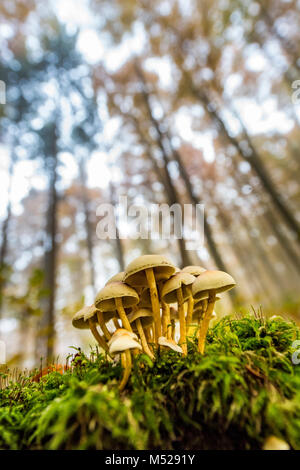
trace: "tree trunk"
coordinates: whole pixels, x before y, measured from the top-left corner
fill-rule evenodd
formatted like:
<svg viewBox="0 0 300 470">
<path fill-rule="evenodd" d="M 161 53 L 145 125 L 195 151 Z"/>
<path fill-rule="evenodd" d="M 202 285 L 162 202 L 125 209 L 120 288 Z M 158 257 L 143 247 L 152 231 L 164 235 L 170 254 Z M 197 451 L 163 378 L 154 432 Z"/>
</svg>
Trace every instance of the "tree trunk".
<svg viewBox="0 0 300 470">
<path fill-rule="evenodd" d="M 192 90 L 194 94 L 205 107 L 208 113 L 219 129 L 226 140 L 237 150 L 239 155 L 245 160 L 247 161 L 258 176 L 264 188 L 271 198 L 274 204 L 292 231 L 296 234 L 298 242 L 300 243 L 300 229 L 298 224 L 292 213 L 284 201 L 278 193 L 266 169 L 260 156 L 252 144 L 252 142 L 245 129 L 242 123 L 243 133 L 248 145 L 249 152 L 245 152 L 238 139 L 230 135 L 225 124 L 214 106 L 212 106 L 208 97 L 203 90 L 198 90 L 192 85 Z"/>
<path fill-rule="evenodd" d="M 115 245 L 118 262 L 119 264 L 119 268 L 120 272 L 124 271 L 125 267 L 124 253 L 122 240 L 120 238 L 119 234 L 118 221 L 117 216 L 115 216 L 116 230 L 116 236 Z M 116 192 L 113 184 L 110 180 L 109 187 L 109 192 L 110 202 L 115 208 L 116 203 L 115 196 Z"/>
<path fill-rule="evenodd" d="M 49 176 L 49 193 L 46 220 L 45 248 L 44 261 L 44 287 L 48 295 L 42 303 L 43 311 L 39 327 L 39 336 L 37 340 L 37 346 L 39 357 L 49 360 L 53 359 L 55 336 L 55 309 L 56 287 L 56 272 L 57 250 L 57 244 L 56 240 L 57 232 L 57 216 L 58 196 L 56 187 L 57 179 L 57 168 L 58 164 L 57 149 L 57 136 L 55 130 L 53 140 L 53 151 L 51 159 L 47 169 Z"/>
<path fill-rule="evenodd" d="M 79 163 L 79 167 L 80 179 L 82 191 L 82 201 L 84 213 L 85 220 L 86 240 L 88 255 L 89 264 L 90 270 L 90 279 L 94 294 L 96 294 L 96 284 L 95 277 L 96 279 L 93 252 L 94 247 L 93 244 L 93 230 L 91 221 L 90 216 L 89 204 L 89 200 L 87 192 L 87 179 L 84 158 L 82 158 Z"/>
</svg>

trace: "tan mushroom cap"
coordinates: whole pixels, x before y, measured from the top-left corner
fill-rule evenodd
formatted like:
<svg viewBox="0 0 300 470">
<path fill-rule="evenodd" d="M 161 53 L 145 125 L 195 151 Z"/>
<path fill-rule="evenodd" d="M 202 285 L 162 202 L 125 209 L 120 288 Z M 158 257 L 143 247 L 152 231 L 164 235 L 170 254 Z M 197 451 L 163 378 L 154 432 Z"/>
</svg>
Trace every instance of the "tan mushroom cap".
<svg viewBox="0 0 300 470">
<path fill-rule="evenodd" d="M 196 277 L 200 275 L 201 274 L 207 270 L 204 267 L 191 265 L 189 266 L 187 266 L 182 269 L 182 272 L 186 272 L 190 274 L 191 274 Z"/>
<path fill-rule="evenodd" d="M 225 272 L 216 270 L 208 270 L 204 272 L 204 273 L 197 277 L 192 286 L 192 291 L 194 299 L 200 299 L 204 292 L 208 292 L 213 290 L 217 293 L 221 293 L 234 287 L 236 283 L 232 276 Z"/>
<path fill-rule="evenodd" d="M 97 314 L 97 312 L 100 310 L 96 308 L 95 305 L 91 305 L 90 307 L 86 307 L 86 312 L 84 315 L 84 320 L 87 321 L 90 319 L 95 321 L 96 322 L 98 321 Z M 115 314 L 115 312 L 113 311 L 105 312 L 103 313 L 104 321 L 107 322 L 113 318 Z"/>
<path fill-rule="evenodd" d="M 275 436 L 269 436 L 265 441 L 263 446 L 263 450 L 290 450 L 290 448 L 289 444 L 285 441 Z"/>
<path fill-rule="evenodd" d="M 183 353 L 183 351 L 182 349 L 174 340 L 165 338 L 166 337 L 161 336 L 158 340 L 158 344 L 161 346 L 164 346 L 169 348 L 176 352 Z"/>
<path fill-rule="evenodd" d="M 112 354 L 123 352 L 126 350 L 131 349 L 137 349 L 142 350 L 142 348 L 139 342 L 129 335 L 127 334 L 128 335 L 123 334 L 116 337 L 111 343 L 109 347 L 109 353 Z"/>
<path fill-rule="evenodd" d="M 176 294 L 177 289 L 182 288 L 183 297 L 185 301 L 190 295 L 190 289 L 188 289 L 188 286 L 191 286 L 195 280 L 195 277 L 188 273 L 184 272 L 179 272 L 170 278 L 164 285 L 162 291 L 162 298 L 164 302 L 169 303 L 173 303 L 177 302 L 177 292 Z"/>
<path fill-rule="evenodd" d="M 98 292 L 95 302 L 96 307 L 103 312 L 110 312 L 116 310 L 115 301 L 116 298 L 122 298 L 123 306 L 127 308 L 137 304 L 139 301 L 139 297 L 136 291 L 132 288 L 126 284 L 120 281 L 116 281 L 108 284 Z"/>
<path fill-rule="evenodd" d="M 107 281 L 105 285 L 107 285 L 113 282 L 123 281 L 125 272 L 120 272 L 118 273 L 113 276 Z"/>
<path fill-rule="evenodd" d="M 153 314 L 151 310 L 150 309 L 142 308 L 135 311 L 134 311 L 128 315 L 128 319 L 130 323 L 131 323 L 140 318 L 152 317 L 153 320 Z"/>
<path fill-rule="evenodd" d="M 125 272 L 124 281 L 125 282 L 133 286 L 148 286 L 148 284 L 145 272 L 146 268 L 153 268 L 153 270 L 156 281 L 167 280 L 175 271 L 175 267 L 165 256 L 159 255 L 144 255 L 137 258 L 130 263 L 127 267 Z"/>
<path fill-rule="evenodd" d="M 134 322 L 138 319 L 140 319 L 143 328 L 148 328 L 153 324 L 154 320 L 153 314 L 151 310 L 143 308 L 141 308 L 136 311 L 131 313 L 128 315 L 128 319 L 132 326 L 133 331 L 138 331 L 136 326 Z"/>
<path fill-rule="evenodd" d="M 85 314 L 89 311 L 91 307 L 83 307 L 82 309 L 75 314 L 72 320 L 72 324 L 75 328 L 80 329 L 89 329 L 89 325 L 88 321 L 85 321 Z"/>
<path fill-rule="evenodd" d="M 110 346 L 118 337 L 123 336 L 129 336 L 133 339 L 138 340 L 138 336 L 133 332 L 127 330 L 123 328 L 118 328 L 114 333 L 108 343 L 108 346 Z"/>
</svg>

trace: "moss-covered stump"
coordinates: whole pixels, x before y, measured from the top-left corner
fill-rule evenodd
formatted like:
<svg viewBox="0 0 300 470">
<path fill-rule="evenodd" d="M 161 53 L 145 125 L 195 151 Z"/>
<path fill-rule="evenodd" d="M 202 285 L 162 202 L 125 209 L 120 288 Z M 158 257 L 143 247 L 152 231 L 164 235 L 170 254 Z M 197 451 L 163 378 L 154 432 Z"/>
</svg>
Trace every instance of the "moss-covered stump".
<svg viewBox="0 0 300 470">
<path fill-rule="evenodd" d="M 137 357 L 131 377 L 126 390 L 120 394 L 118 385 L 122 372 L 120 365 L 109 362 L 105 356 L 99 355 L 92 361 L 84 357 L 79 358 L 78 365 L 65 373 L 51 372 L 38 383 L 27 377 L 0 392 L 0 449 L 237 449 L 260 449 L 268 436 L 273 435 L 285 440 L 294 449 L 300 449 L 300 366 L 292 363 L 293 341 L 300 338 L 299 329 L 293 324 L 277 317 L 269 320 L 252 316 L 240 319 L 224 318 L 209 331 L 205 356 L 199 354 L 194 340 L 189 341 L 187 358 L 173 352 L 163 352 L 153 364 L 145 354 Z"/>
</svg>

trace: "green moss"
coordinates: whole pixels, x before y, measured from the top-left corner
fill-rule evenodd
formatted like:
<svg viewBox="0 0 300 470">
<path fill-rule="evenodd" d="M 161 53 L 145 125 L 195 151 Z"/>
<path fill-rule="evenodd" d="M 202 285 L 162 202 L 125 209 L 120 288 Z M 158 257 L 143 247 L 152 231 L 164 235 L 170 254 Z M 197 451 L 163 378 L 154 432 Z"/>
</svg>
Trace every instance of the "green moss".
<svg viewBox="0 0 300 470">
<path fill-rule="evenodd" d="M 283 438 L 295 449 L 300 449 L 300 365 L 292 365 L 292 342 L 300 336 L 299 330 L 295 324 L 280 319 L 268 320 L 255 316 L 246 316 L 241 319 L 223 318 L 209 331 L 205 356 L 198 355 L 195 337 L 190 339 L 188 357 L 182 357 L 172 351 L 159 354 L 154 364 L 145 354 L 137 357 L 126 392 L 119 394 L 118 385 L 122 372 L 121 367 L 108 361 L 105 356 L 99 355 L 92 361 L 85 357 L 81 357 L 81 364 L 62 375 L 56 372 L 51 373 L 37 384 L 29 378 L 24 378 L 0 392 L 0 448 L 5 449 L 164 449 L 232 449 L 250 449 L 261 448 L 264 439 L 271 434 Z"/>
</svg>

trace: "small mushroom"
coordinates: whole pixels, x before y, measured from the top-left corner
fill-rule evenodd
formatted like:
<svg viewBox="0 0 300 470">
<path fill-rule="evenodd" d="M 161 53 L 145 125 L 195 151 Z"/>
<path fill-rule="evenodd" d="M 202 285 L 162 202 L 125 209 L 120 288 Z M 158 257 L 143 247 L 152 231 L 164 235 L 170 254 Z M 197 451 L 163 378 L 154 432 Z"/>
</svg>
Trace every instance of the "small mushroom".
<svg viewBox="0 0 300 470">
<path fill-rule="evenodd" d="M 186 319 L 187 329 L 187 335 L 189 335 L 189 329 L 192 322 L 194 306 L 194 300 L 192 294 L 188 299 L 187 315 Z M 201 266 L 197 266 L 189 265 L 191 266 L 187 266 L 182 269 L 182 272 L 186 272 L 196 277 L 206 271 L 206 269 Z"/>
<path fill-rule="evenodd" d="M 186 355 L 187 354 L 186 331 L 186 326 L 185 313 L 184 302 L 192 295 L 190 287 L 193 283 L 195 279 L 195 277 L 188 273 L 180 272 L 170 278 L 164 285 L 162 291 L 162 300 L 169 304 L 172 303 L 177 302 L 178 306 L 178 311 L 180 327 L 180 338 L 179 343 L 183 350 L 183 354 Z"/>
<path fill-rule="evenodd" d="M 145 255 L 137 258 L 128 265 L 125 271 L 124 281 L 130 285 L 136 287 L 149 287 L 154 320 L 154 338 L 155 344 L 158 344 L 158 339 L 161 335 L 162 330 L 160 312 L 160 307 L 157 286 L 157 282 L 169 279 L 171 275 L 175 272 L 175 267 L 166 257 L 159 255 Z"/>
<path fill-rule="evenodd" d="M 172 339 L 167 339 L 167 338 L 162 336 L 162 337 L 159 338 L 158 343 L 160 346 L 168 348 L 180 353 L 183 353 L 183 349 Z"/>
<path fill-rule="evenodd" d="M 265 441 L 263 446 L 263 450 L 271 450 L 269 451 L 278 450 L 290 450 L 290 448 L 289 444 L 285 441 L 275 436 L 269 436 Z"/>
<path fill-rule="evenodd" d="M 91 309 L 91 307 L 86 313 L 84 318 L 86 322 L 91 320 L 95 323 L 97 323 L 98 322 L 106 340 L 109 341 L 111 337 L 111 333 L 109 331 L 106 326 L 106 323 L 114 317 L 114 312 L 106 312 L 104 313 L 99 310 L 94 306 L 93 307 L 95 308 Z"/>
<path fill-rule="evenodd" d="M 94 315 L 96 309 L 94 305 L 85 307 L 79 311 L 75 314 L 72 320 L 72 324 L 75 328 L 82 329 L 90 329 L 93 335 L 100 347 L 106 351 L 108 351 L 108 347 L 103 336 L 101 336 L 97 329 L 97 323 L 95 317 L 95 313 Z M 86 318 L 86 317 L 90 315 L 90 318 Z"/>
<path fill-rule="evenodd" d="M 205 346 L 205 341 L 209 325 L 213 312 L 216 299 L 216 294 L 226 291 L 234 287 L 236 284 L 235 280 L 226 272 L 215 270 L 207 270 L 196 278 L 192 286 L 192 291 L 194 299 L 204 298 L 202 297 L 208 293 L 208 304 L 203 316 L 201 327 L 199 330 L 198 345 L 198 349 L 201 354 L 204 354 Z"/>
<path fill-rule="evenodd" d="M 133 331 L 135 330 L 138 332 L 144 352 L 152 359 L 154 359 L 154 356 L 149 347 L 146 337 L 144 329 L 152 325 L 153 321 L 153 315 L 151 310 L 147 309 L 139 309 L 134 311 L 128 315 L 128 319 L 132 325 Z"/>
<path fill-rule="evenodd" d="M 135 290 L 131 287 L 124 283 L 120 281 L 116 281 L 108 284 L 98 292 L 95 302 L 96 307 L 102 312 L 106 312 L 117 311 L 120 318 L 122 322 L 123 327 L 128 331 L 132 331 L 130 324 L 128 320 L 127 315 L 124 308 L 131 307 L 135 305 L 139 302 L 139 297 Z"/>
<path fill-rule="evenodd" d="M 121 353 L 121 358 L 124 369 L 124 373 L 121 382 L 119 386 L 120 391 L 124 390 L 129 378 L 131 371 L 132 366 L 131 349 L 142 349 L 141 345 L 139 344 L 137 340 L 132 337 L 131 333 L 126 330 L 122 329 L 122 331 L 116 330 L 110 341 L 109 352 L 111 355 Z"/>
</svg>

